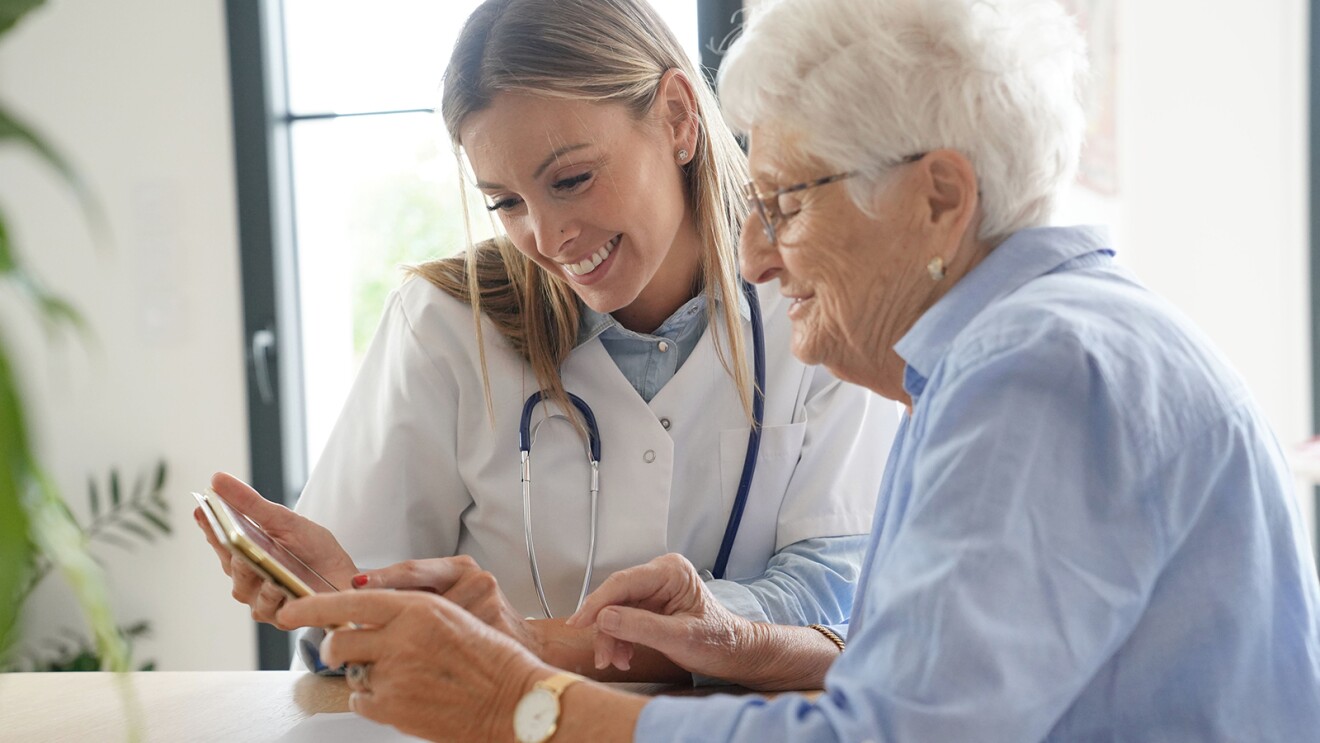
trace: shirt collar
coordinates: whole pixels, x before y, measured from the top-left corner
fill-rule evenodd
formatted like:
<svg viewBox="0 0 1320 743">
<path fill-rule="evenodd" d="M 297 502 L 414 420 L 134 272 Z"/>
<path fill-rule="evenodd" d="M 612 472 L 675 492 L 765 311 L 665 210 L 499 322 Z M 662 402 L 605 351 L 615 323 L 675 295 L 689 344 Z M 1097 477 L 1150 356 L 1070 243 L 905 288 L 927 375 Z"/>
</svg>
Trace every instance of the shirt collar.
<svg viewBox="0 0 1320 743">
<path fill-rule="evenodd" d="M 580 319 L 576 346 L 585 344 L 612 327 L 625 334 L 641 337 L 641 334 L 632 333 L 618 323 L 612 315 L 597 312 L 579 300 Z M 707 300 L 705 292 L 698 292 L 696 296 L 686 302 L 681 306 L 657 328 L 656 333 L 675 331 L 687 323 L 704 316 Z M 739 313 L 745 322 L 751 319 L 750 307 L 744 292 L 739 291 Z M 717 303 L 722 298 L 717 291 Z"/>
<path fill-rule="evenodd" d="M 913 399 L 920 395 L 930 374 L 962 330 L 983 310 L 997 299 L 1081 256 L 1097 252 L 1113 255 L 1107 232 L 1103 227 L 1042 227 L 1024 229 L 1012 234 L 920 317 L 914 325 L 895 345 L 895 350 L 906 363 L 904 386 Z"/>
</svg>

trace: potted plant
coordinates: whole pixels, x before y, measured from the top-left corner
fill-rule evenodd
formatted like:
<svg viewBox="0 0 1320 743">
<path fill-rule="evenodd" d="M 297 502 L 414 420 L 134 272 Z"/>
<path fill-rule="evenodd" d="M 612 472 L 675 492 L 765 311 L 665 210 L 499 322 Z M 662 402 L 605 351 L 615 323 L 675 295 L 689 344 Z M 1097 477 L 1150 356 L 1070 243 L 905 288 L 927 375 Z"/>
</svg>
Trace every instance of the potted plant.
<svg viewBox="0 0 1320 743">
<path fill-rule="evenodd" d="M 0 323 L 0 659 L 15 644 L 20 595 L 43 560 L 64 578 L 73 590 L 89 624 L 104 670 L 128 670 L 127 645 L 112 616 L 103 572 L 87 550 L 87 537 L 72 517 L 53 480 L 33 450 L 22 397 L 3 327 Z M 7 217 L 0 203 L 0 286 L 28 301 L 48 331 L 70 330 L 84 333 L 85 326 L 72 306 L 45 286 L 24 264 L 7 230 Z M 0 146 L 23 147 L 67 183 L 80 200 L 84 214 L 101 235 L 99 210 L 71 167 L 38 133 L 0 102 Z M 0 0 L 0 34 L 1 38 L 45 0 Z"/>
</svg>

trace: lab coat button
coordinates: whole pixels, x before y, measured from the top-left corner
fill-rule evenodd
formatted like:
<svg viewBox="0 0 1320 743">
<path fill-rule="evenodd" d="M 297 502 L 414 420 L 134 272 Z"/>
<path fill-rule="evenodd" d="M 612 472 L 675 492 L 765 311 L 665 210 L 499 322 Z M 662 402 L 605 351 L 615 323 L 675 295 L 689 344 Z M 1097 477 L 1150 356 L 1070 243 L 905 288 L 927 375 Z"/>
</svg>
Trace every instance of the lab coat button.
<svg viewBox="0 0 1320 743">
<path fill-rule="evenodd" d="M 654 462 L 656 456 L 654 450 L 646 450 L 643 455 L 643 461 L 649 464 L 650 463 Z"/>
<path fill-rule="evenodd" d="M 665 341 L 660 341 L 658 344 L 658 350 L 662 353 L 666 352 L 669 348 L 669 344 Z"/>
<path fill-rule="evenodd" d="M 661 418 L 660 423 L 665 430 L 669 430 L 671 425 L 670 419 L 666 418 Z"/>
</svg>

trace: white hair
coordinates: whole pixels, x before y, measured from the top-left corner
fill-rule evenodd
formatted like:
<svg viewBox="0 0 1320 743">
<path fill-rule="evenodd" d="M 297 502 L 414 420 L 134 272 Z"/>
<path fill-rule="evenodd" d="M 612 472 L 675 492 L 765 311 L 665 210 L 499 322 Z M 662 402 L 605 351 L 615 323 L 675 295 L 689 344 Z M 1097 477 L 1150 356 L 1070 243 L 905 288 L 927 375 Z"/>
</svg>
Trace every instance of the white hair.
<svg viewBox="0 0 1320 743">
<path fill-rule="evenodd" d="M 849 183 L 853 199 L 865 210 L 882 176 L 905 157 L 942 148 L 954 149 L 968 158 L 977 173 L 983 214 L 979 235 L 983 240 L 1002 238 L 1021 228 L 1047 224 L 1058 196 L 1075 172 L 1085 126 L 1079 91 L 1087 70 L 1084 44 L 1073 19 L 1052 0 L 767 0 L 750 12 L 750 20 L 722 63 L 719 90 L 727 120 L 743 132 L 766 126 L 800 135 L 802 152 L 840 170 L 860 170 L 864 176 Z"/>
</svg>

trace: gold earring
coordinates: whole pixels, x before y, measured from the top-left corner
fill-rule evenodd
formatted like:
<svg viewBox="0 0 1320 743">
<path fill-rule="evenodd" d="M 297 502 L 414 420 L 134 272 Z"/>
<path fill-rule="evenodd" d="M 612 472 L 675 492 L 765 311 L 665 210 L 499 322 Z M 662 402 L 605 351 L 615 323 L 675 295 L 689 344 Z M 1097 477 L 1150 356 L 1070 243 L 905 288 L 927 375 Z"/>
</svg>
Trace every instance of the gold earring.
<svg viewBox="0 0 1320 743">
<path fill-rule="evenodd" d="M 688 151 L 685 149 L 681 149 L 676 153 L 676 157 L 679 164 L 685 164 L 688 159 L 689 155 Z"/>
<path fill-rule="evenodd" d="M 946 272 L 943 259 L 939 255 L 930 260 L 927 266 L 928 273 L 933 281 L 938 281 L 944 278 Z"/>
</svg>

